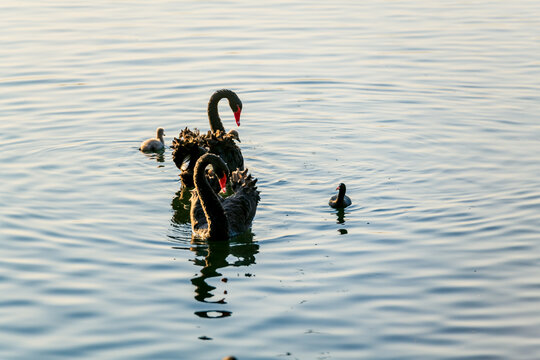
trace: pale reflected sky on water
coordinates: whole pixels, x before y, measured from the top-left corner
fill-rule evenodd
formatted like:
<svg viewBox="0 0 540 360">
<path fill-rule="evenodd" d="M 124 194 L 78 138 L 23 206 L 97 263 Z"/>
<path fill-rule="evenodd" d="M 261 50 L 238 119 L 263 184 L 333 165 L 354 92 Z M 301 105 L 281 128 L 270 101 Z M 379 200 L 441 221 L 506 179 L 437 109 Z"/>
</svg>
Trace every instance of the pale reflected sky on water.
<svg viewBox="0 0 540 360">
<path fill-rule="evenodd" d="M 0 184 L 0 293 L 0 358 L 220 359 L 229 354 L 244 359 L 524 359 L 540 352 L 538 213 L 540 208 L 539 153 L 540 6 L 537 1 L 387 2 L 199 2 L 181 1 L 129 2 L 5 1 L 0 4 Z M 236 90 L 243 102 L 242 125 L 239 129 L 246 165 L 259 180 L 261 200 L 250 236 L 220 247 L 191 243 L 191 231 L 170 149 L 160 158 L 139 154 L 138 144 L 164 126 L 168 144 L 183 127 L 209 129 L 205 107 L 212 92 L 222 87 Z M 354 203 L 341 214 L 326 206 L 338 183 L 344 182 Z M 236 126 L 226 102 L 219 108 L 226 130 Z"/>
</svg>

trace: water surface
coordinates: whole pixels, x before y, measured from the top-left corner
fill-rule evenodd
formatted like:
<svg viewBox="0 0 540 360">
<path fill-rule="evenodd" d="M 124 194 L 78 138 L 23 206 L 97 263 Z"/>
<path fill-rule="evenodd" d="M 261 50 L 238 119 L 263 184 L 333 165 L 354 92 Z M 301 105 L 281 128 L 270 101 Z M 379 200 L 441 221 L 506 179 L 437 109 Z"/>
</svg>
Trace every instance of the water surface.
<svg viewBox="0 0 540 360">
<path fill-rule="evenodd" d="M 2 242 L 0 270 L 0 358 L 220 359 L 229 354 L 245 359 L 535 359 L 540 351 L 540 157 L 540 85 L 540 6 L 534 1 L 417 2 L 405 0 L 388 3 L 345 1 L 318 3 L 303 1 L 281 2 L 128 2 L 8 1 L 0 5 L 1 22 L 0 51 L 0 141 L 0 235 Z M 246 165 L 258 179 L 262 197 L 251 233 L 223 245 L 192 242 L 176 168 L 169 149 L 161 156 L 140 154 L 138 144 L 164 126 L 168 142 L 185 126 L 207 130 L 206 104 L 213 91 L 224 87 L 236 90 L 244 104 L 240 134 Z M 338 183 L 345 182 L 354 204 L 341 213 L 326 206 Z M 233 115 L 224 101 L 219 107 L 226 129 L 234 127 Z"/>
</svg>

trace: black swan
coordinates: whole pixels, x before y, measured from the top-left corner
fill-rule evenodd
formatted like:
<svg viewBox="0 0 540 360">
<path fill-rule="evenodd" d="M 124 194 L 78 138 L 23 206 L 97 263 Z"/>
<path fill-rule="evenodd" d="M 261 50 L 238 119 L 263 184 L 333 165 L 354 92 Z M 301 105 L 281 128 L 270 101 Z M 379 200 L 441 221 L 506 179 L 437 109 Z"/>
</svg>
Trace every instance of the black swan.
<svg viewBox="0 0 540 360">
<path fill-rule="evenodd" d="M 340 183 L 336 190 L 340 190 L 339 191 L 338 195 L 335 195 L 331 197 L 329 201 L 329 205 L 333 208 L 344 208 L 349 206 L 353 203 L 349 197 L 345 195 L 346 189 L 346 188 L 345 184 L 341 183 Z"/>
<path fill-rule="evenodd" d="M 156 133 L 156 138 L 154 138 L 148 139 L 141 143 L 139 150 L 143 151 L 144 152 L 159 152 L 164 150 L 164 141 L 163 136 L 165 135 L 164 133 L 164 129 L 160 127 L 161 128 L 157 128 Z"/>
<path fill-rule="evenodd" d="M 209 152 L 219 155 L 227 164 L 231 170 L 239 169 L 243 170 L 244 166 L 244 161 L 241 151 L 236 144 L 235 140 L 241 142 L 237 130 L 232 130 L 227 133 L 225 131 L 218 113 L 218 102 L 225 97 L 229 100 L 229 104 L 234 113 L 235 119 L 238 125 L 240 124 L 240 115 L 242 108 L 242 103 L 236 94 L 230 90 L 224 89 L 217 91 L 212 95 L 208 104 L 208 114 L 210 126 L 212 130 L 205 134 L 200 134 L 198 130 L 192 131 L 186 128 L 180 132 L 178 138 L 174 138 L 172 146 L 173 150 L 172 156 L 176 165 L 180 170 L 184 170 L 183 165 L 187 158 L 182 151 L 176 151 L 185 145 L 193 149 L 193 143 L 196 143 L 198 147 L 205 149 Z M 192 171 L 198 158 L 202 153 L 197 154 L 193 152 L 189 158 L 191 164 L 190 169 Z M 189 179 L 186 183 L 192 183 Z"/>
<path fill-rule="evenodd" d="M 212 165 L 214 173 L 221 179 L 222 189 L 225 185 L 223 179 L 229 171 L 226 164 L 220 157 L 213 154 L 205 154 L 199 158 L 195 166 L 194 173 L 195 188 L 192 192 L 190 214 L 193 234 L 206 240 L 227 240 L 231 237 L 241 234 L 250 229 L 260 197 L 256 185 L 257 180 L 247 174 L 247 169 L 243 171 L 237 170 L 231 173 L 231 182 L 234 193 L 227 198 L 223 199 L 213 191 L 207 179 L 205 170 L 208 165 Z"/>
</svg>

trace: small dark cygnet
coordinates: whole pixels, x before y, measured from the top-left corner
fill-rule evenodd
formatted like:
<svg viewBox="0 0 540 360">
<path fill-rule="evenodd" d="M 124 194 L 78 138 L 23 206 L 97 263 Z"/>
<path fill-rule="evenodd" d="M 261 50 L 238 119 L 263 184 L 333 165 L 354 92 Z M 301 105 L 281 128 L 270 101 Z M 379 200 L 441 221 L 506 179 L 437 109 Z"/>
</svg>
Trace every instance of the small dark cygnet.
<svg viewBox="0 0 540 360">
<path fill-rule="evenodd" d="M 341 183 L 340 183 L 336 190 L 339 190 L 338 194 L 331 197 L 329 201 L 329 205 L 333 208 L 344 208 L 350 206 L 352 203 L 351 199 L 346 195 L 345 196 L 346 188 L 345 184 Z"/>
</svg>

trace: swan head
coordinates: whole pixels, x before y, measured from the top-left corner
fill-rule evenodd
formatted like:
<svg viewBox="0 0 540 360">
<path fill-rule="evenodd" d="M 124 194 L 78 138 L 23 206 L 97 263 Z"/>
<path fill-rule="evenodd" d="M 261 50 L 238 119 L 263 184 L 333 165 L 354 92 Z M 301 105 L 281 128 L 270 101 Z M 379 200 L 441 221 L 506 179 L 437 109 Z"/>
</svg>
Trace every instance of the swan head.
<svg viewBox="0 0 540 360">
<path fill-rule="evenodd" d="M 224 173 L 222 177 L 219 177 L 219 183 L 221 190 L 221 192 L 225 193 L 227 192 L 226 185 L 227 181 L 227 177 Z"/>
<path fill-rule="evenodd" d="M 346 189 L 346 187 L 344 183 L 340 183 L 336 188 L 336 190 L 340 190 L 338 191 L 345 193 Z"/>
<path fill-rule="evenodd" d="M 242 109 L 242 103 L 238 96 L 234 92 L 230 92 L 233 93 L 230 95 L 232 95 L 229 99 L 229 103 L 230 107 L 234 114 L 235 120 L 237 124 L 237 126 L 240 126 L 240 117 Z"/>
<path fill-rule="evenodd" d="M 239 141 L 237 142 L 241 142 L 241 141 L 239 137 L 238 131 L 237 131 L 233 129 L 234 130 L 230 130 L 227 134 L 229 137 L 233 139 Z"/>
<path fill-rule="evenodd" d="M 163 128 L 159 127 L 159 129 L 158 127 L 156 131 L 157 135 L 157 138 L 160 138 L 164 136 L 165 135 L 164 130 Z"/>
<path fill-rule="evenodd" d="M 219 184 L 222 192 L 226 192 L 226 185 L 229 172 L 229 169 L 226 163 L 219 156 L 210 153 L 206 153 L 199 158 L 196 163 L 194 171 L 196 177 L 200 170 L 201 165 L 205 167 L 211 166 L 213 174 L 215 174 L 219 180 Z"/>
<path fill-rule="evenodd" d="M 227 189 L 226 186 L 228 178 L 228 174 L 229 170 L 226 166 L 223 168 L 217 164 L 214 166 L 213 164 L 212 169 L 210 172 L 212 175 L 212 173 L 218 178 L 220 187 L 222 193 L 226 193 Z"/>
</svg>

